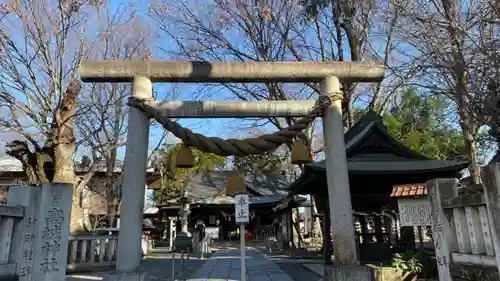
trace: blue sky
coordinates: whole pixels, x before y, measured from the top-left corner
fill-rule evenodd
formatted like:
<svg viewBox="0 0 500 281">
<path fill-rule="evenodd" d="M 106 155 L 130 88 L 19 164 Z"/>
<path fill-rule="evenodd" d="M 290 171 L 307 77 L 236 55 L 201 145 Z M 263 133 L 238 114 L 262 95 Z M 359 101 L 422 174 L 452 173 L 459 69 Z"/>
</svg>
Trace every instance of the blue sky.
<svg viewBox="0 0 500 281">
<path fill-rule="evenodd" d="M 231 119 L 186 119 L 179 121 L 182 125 L 196 132 L 209 136 L 214 136 L 226 138 L 230 137 L 235 138 L 248 136 L 248 130 L 238 130 L 241 125 L 241 120 Z M 168 98 L 166 94 L 176 89 L 179 94 L 174 99 L 183 100 L 200 100 L 200 96 L 204 96 L 202 91 L 207 91 L 199 84 L 158 84 L 153 85 L 159 94 L 158 99 L 163 100 Z M 149 24 L 154 24 L 151 19 L 144 15 L 147 12 L 149 1 L 142 0 L 133 2 L 138 14 L 141 16 L 143 21 Z M 157 46 L 168 50 L 169 46 L 176 46 L 169 37 L 164 34 L 157 35 L 155 34 L 152 39 Z M 150 148 L 156 145 L 162 133 L 162 129 L 157 126 L 151 127 L 150 134 Z M 216 100 L 223 100 L 234 99 L 231 94 L 223 90 L 215 93 L 208 97 L 204 97 L 205 99 Z M 231 42 L 236 42 L 243 45 L 246 40 L 237 33 L 233 32 L 229 32 Z M 158 47 L 153 50 L 153 58 L 172 59 L 161 52 Z M 116 1 L 110 1 L 110 8 L 112 12 L 117 10 L 120 5 L 128 2 Z M 375 40 L 375 48 L 380 49 L 384 47 L 385 43 L 383 40 Z M 170 134 L 166 141 L 170 143 L 178 141 Z M 355 104 L 355 107 L 363 107 L 366 105 L 364 101 L 360 101 Z M 124 147 L 119 150 L 120 159 L 124 156 L 125 149 Z M 276 129 L 271 126 L 265 126 L 266 131 L 273 131 Z M 344 53 L 347 60 L 349 57 L 348 48 L 345 48 Z M 313 34 L 307 34 L 306 37 L 311 37 L 311 42 Z M 76 159 L 80 159 L 80 155 L 77 155 Z M 82 154 L 81 150 L 78 154 Z"/>
<path fill-rule="evenodd" d="M 214 136 L 226 138 L 237 138 L 245 132 L 235 132 L 235 126 L 241 121 L 234 119 L 226 119 L 183 119 L 178 122 L 187 128 L 189 128 L 195 132 L 209 136 Z M 176 94 L 175 99 L 187 101 L 190 100 L 201 100 L 199 96 L 205 96 L 201 91 L 206 91 L 201 84 L 185 83 L 156 83 L 153 88 L 158 92 L 157 100 L 172 99 L 167 93 L 171 93 L 175 90 Z M 167 36 L 162 33 L 159 38 L 155 36 L 155 42 L 158 48 L 153 50 L 153 55 L 154 59 L 174 59 L 167 56 L 159 49 L 165 49 L 176 44 Z M 135 6 L 144 21 L 150 24 L 154 24 L 151 19 L 146 16 L 149 3 L 154 1 L 143 1 L 135 1 Z M 150 129 L 150 150 L 157 144 L 163 133 L 163 129 L 158 126 L 152 126 Z M 225 91 L 221 91 L 213 95 L 204 98 L 204 100 L 230 100 L 234 98 Z M 166 140 L 169 143 L 178 142 L 179 140 L 169 133 Z M 111 1 L 110 8 L 115 10 L 120 6 L 120 1 Z M 120 156 L 123 157 L 126 149 L 122 147 L 119 151 Z"/>
<path fill-rule="evenodd" d="M 186 119 L 181 121 L 184 126 L 192 129 L 196 132 L 211 136 L 228 137 L 235 137 L 234 132 L 231 132 L 230 125 L 236 123 L 236 120 L 220 119 L 192 119 L 188 120 Z M 158 99 L 162 100 L 166 99 L 167 93 L 172 92 L 172 88 L 180 89 L 175 99 L 184 100 L 199 100 L 200 92 L 200 85 L 194 84 L 160 84 L 158 83 L 153 86 L 159 94 Z M 18 138 L 17 134 L 13 133 L 6 133 L 4 132 L 0 134 L 0 148 L 2 157 L 5 157 L 4 152 L 4 145 L 9 141 Z M 136 1 L 135 6 L 143 20 L 152 24 L 150 19 L 144 15 L 147 11 L 148 1 Z M 158 126 L 152 126 L 150 132 L 150 138 L 151 148 L 156 145 L 163 132 Z M 110 1 L 111 15 L 119 9 L 121 5 L 127 5 L 127 1 Z M 157 45 L 164 47 L 171 44 L 165 36 L 157 41 Z M 229 96 L 222 92 L 211 97 L 211 99 L 229 99 Z M 159 53 L 158 49 L 154 49 L 154 58 L 163 58 L 164 54 Z M 89 152 L 81 150 L 77 152 L 76 159 L 80 160 L 82 155 Z M 167 138 L 167 142 L 176 142 L 178 140 L 170 134 Z M 24 95 L 19 93 L 14 93 L 17 99 L 24 100 Z M 123 158 L 125 151 L 124 147 L 119 150 L 119 158 Z M 8 113 L 1 107 L 0 112 L 3 116 Z M 23 39 L 20 37 L 15 39 L 21 44 L 23 44 Z"/>
<path fill-rule="evenodd" d="M 182 125 L 191 129 L 195 132 L 210 136 L 215 136 L 227 138 L 230 137 L 236 138 L 248 135 L 248 131 L 236 129 L 241 126 L 241 120 L 231 119 L 184 119 L 179 121 Z M 203 89 L 200 84 L 155 84 L 154 87 L 160 94 L 158 99 L 165 99 L 165 93 L 171 91 L 172 87 L 180 87 L 179 96 L 175 99 L 182 100 L 200 100 L 200 93 Z M 169 57 L 159 50 L 160 48 L 167 49 L 171 46 L 177 45 L 166 34 L 162 34 L 155 38 L 156 44 L 160 47 L 153 52 L 155 58 L 178 59 Z M 215 100 L 223 100 L 234 99 L 232 95 L 226 91 L 222 90 L 208 97 L 204 97 L 204 99 Z M 150 146 L 156 144 L 158 139 L 162 133 L 161 129 L 156 127 L 151 127 L 150 138 L 151 142 Z M 228 31 L 229 39 L 237 44 L 244 44 L 245 40 L 237 33 Z M 276 129 L 272 126 L 265 126 L 266 131 L 273 131 Z M 177 140 L 171 135 L 168 141 L 173 142 Z M 344 56 L 348 59 L 350 55 L 346 49 Z M 119 153 L 123 156 L 125 149 L 121 149 Z M 362 100 L 354 106 L 362 106 Z M 144 16 L 144 20 L 151 22 L 151 20 Z M 314 36 L 313 34 L 308 34 L 307 37 Z M 144 7 L 140 12 L 145 13 Z M 311 42 L 317 39 L 311 38 Z M 137 7 L 140 7 L 138 2 Z"/>
<path fill-rule="evenodd" d="M 179 120 L 179 123 L 195 132 L 208 136 L 215 136 L 225 138 L 237 138 L 248 134 L 246 130 L 243 131 L 236 129 L 240 127 L 242 120 L 230 118 L 216 119 L 218 118 L 206 119 L 185 119 Z M 165 94 L 173 92 L 174 87 L 178 92 L 175 99 L 187 101 L 190 100 L 236 100 L 231 94 L 223 90 L 207 96 L 201 91 L 207 91 L 202 84 L 184 83 L 155 83 L 154 87 L 158 94 L 157 99 L 160 100 L 171 99 Z M 150 149 L 157 144 L 164 131 L 158 126 L 154 126 L 150 128 Z M 166 48 L 170 45 L 174 45 L 168 36 L 162 36 L 157 44 L 160 48 Z M 158 48 L 153 53 L 154 59 L 173 59 L 167 56 Z M 170 143 L 180 141 L 170 133 L 166 141 Z M 122 147 L 119 151 L 120 156 L 123 157 L 126 149 Z M 144 21 L 152 21 L 145 16 Z"/>
</svg>

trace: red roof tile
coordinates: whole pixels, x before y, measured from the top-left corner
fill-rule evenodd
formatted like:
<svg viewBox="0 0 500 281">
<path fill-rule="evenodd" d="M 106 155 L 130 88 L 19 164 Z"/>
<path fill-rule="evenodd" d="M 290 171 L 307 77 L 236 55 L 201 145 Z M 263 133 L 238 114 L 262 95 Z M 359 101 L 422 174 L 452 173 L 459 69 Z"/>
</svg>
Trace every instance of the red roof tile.
<svg viewBox="0 0 500 281">
<path fill-rule="evenodd" d="M 393 189 L 391 194 L 390 197 L 407 197 L 420 196 L 424 196 L 428 194 L 427 187 L 425 183 L 420 183 L 418 184 L 413 184 L 397 185 L 393 186 Z"/>
<path fill-rule="evenodd" d="M 161 187 L 161 178 L 156 179 L 154 182 L 153 182 L 148 185 L 148 189 L 157 190 L 157 189 L 161 189 L 162 185 Z"/>
</svg>

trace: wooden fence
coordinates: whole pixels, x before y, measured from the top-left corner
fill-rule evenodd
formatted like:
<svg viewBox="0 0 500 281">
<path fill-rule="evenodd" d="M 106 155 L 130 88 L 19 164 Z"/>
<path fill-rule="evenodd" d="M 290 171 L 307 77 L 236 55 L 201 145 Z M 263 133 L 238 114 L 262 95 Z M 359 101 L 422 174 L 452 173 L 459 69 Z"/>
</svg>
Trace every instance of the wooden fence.
<svg viewBox="0 0 500 281">
<path fill-rule="evenodd" d="M 459 187 L 457 179 L 438 179 L 428 182 L 432 219 L 432 232 L 440 281 L 448 281 L 460 279 L 465 280 L 499 280 L 500 258 L 499 240 L 500 236 L 500 200 L 499 196 L 500 186 L 500 167 L 497 163 L 485 168 L 482 175 L 483 184 L 469 187 Z"/>
</svg>

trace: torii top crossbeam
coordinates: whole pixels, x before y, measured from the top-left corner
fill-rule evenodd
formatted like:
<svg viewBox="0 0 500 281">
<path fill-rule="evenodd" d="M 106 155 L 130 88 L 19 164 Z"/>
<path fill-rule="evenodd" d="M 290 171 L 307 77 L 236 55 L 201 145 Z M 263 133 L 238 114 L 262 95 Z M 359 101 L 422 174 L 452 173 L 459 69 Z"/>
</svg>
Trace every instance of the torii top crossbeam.
<svg viewBox="0 0 500 281">
<path fill-rule="evenodd" d="M 197 61 L 144 61 L 110 60 L 105 61 L 84 61 L 81 65 L 79 71 L 82 82 L 132 82 L 134 76 L 146 76 L 153 82 L 196 82 L 200 83 L 207 82 L 241 82 L 245 83 L 260 82 L 318 82 L 326 77 L 333 76 L 344 82 L 380 82 L 384 77 L 385 68 L 383 64 L 370 64 L 354 62 L 340 62 L 336 61 L 316 62 L 298 62 L 294 61 L 268 62 L 219 62 Z"/>
</svg>

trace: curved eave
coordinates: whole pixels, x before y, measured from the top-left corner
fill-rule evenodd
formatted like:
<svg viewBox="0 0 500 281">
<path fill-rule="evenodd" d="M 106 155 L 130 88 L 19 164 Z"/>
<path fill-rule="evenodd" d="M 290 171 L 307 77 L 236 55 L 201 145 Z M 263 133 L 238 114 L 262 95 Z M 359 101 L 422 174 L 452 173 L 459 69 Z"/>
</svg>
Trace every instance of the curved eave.
<svg viewBox="0 0 500 281">
<path fill-rule="evenodd" d="M 304 170 L 300 176 L 293 182 L 290 185 L 287 189 L 289 190 L 289 193 L 284 200 L 294 198 L 294 196 L 302 194 L 307 194 L 302 191 L 303 187 L 307 186 L 307 184 L 313 182 L 317 180 L 317 177 L 314 169 L 309 169 L 305 166 Z"/>
<path fill-rule="evenodd" d="M 310 180 L 311 176 L 315 176 L 308 173 L 308 171 L 307 167 L 306 165 L 303 171 L 299 177 L 294 181 L 286 188 L 288 191 L 292 191 L 297 185 L 302 185 L 306 182 Z M 286 197 L 288 197 L 287 198 L 291 196 L 290 192 Z"/>
<path fill-rule="evenodd" d="M 399 175 L 431 174 L 448 174 L 452 176 L 458 175 L 462 170 L 468 167 L 469 163 L 460 161 L 434 160 L 414 160 L 414 161 L 360 162 L 348 161 L 348 171 L 349 175 L 378 175 L 382 176 Z M 287 197 L 291 197 L 302 194 L 309 194 L 307 187 L 311 184 L 317 184 L 317 180 L 326 172 L 323 161 L 312 164 L 306 165 L 303 172 L 300 177 L 289 186 L 289 193 Z"/>
<path fill-rule="evenodd" d="M 302 206 L 307 200 L 304 198 L 297 197 L 295 196 L 290 196 L 292 197 L 287 197 L 281 200 L 278 205 L 273 208 L 273 211 L 278 211 L 283 210 L 287 208 L 294 208 Z"/>
<path fill-rule="evenodd" d="M 388 144 L 393 153 L 400 156 L 410 159 L 419 160 L 431 160 L 430 158 L 411 149 L 389 134 L 383 122 L 383 118 L 379 115 L 371 111 L 366 114 L 349 130 L 345 133 L 344 137 L 346 145 L 346 156 L 349 158 L 356 154 L 357 148 L 367 140 L 371 136 L 374 134 L 378 137 L 378 142 L 380 142 Z"/>
<path fill-rule="evenodd" d="M 210 205 L 217 206 L 234 206 L 235 202 L 235 198 L 228 196 L 212 196 L 205 198 L 199 198 L 189 197 L 189 204 L 192 206 L 201 205 L 206 206 Z M 258 206 L 263 205 L 269 205 L 278 204 L 285 196 L 249 196 L 249 204 L 253 206 L 254 205 Z M 173 205 L 178 205 L 177 199 L 172 199 L 168 201 Z"/>
<path fill-rule="evenodd" d="M 417 160 L 411 161 L 391 161 L 369 162 L 362 162 L 348 161 L 347 166 L 349 175 L 357 175 L 361 174 L 366 175 L 385 175 L 406 174 L 437 173 L 458 173 L 469 165 L 469 162 L 440 160 Z M 306 166 L 306 170 L 311 169 L 312 171 L 327 172 L 324 166 L 324 162 L 312 164 Z"/>
</svg>

